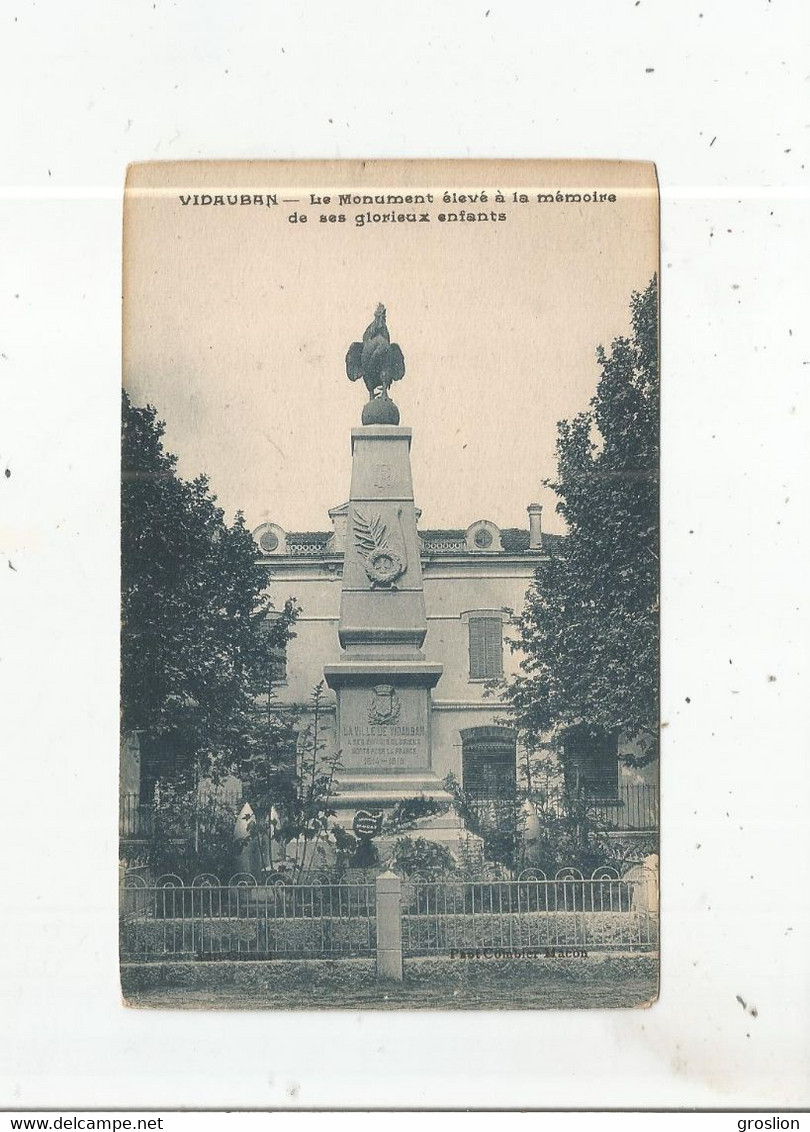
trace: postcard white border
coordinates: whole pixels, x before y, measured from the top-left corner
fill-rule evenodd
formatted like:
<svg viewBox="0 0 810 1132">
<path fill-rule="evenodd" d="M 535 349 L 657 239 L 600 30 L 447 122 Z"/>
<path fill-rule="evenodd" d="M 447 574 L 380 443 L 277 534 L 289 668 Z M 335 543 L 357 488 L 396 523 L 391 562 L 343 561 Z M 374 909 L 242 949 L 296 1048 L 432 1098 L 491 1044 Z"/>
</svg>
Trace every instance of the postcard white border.
<svg viewBox="0 0 810 1132">
<path fill-rule="evenodd" d="M 2 568 L 4 746 L 12 780 L 3 827 L 8 877 L 0 973 L 5 1041 L 0 1107 L 441 1106 L 714 1106 L 807 1104 L 808 858 L 805 692 L 806 612 L 797 583 L 807 563 L 807 303 L 795 292 L 806 258 L 806 191 L 801 187 L 808 140 L 799 109 L 806 13 L 800 0 L 740 5 L 730 0 L 673 5 L 577 0 L 566 5 L 412 0 L 379 4 L 156 3 L 115 11 L 98 2 L 73 7 L 43 0 L 5 13 L 7 150 L 0 195 L 4 248 L 0 305 L 6 511 Z M 661 1002 L 648 1012 L 273 1015 L 126 1011 L 116 994 L 117 456 L 121 189 L 128 160 L 251 156 L 581 156 L 656 160 L 663 192 L 664 583 L 663 950 Z"/>
</svg>

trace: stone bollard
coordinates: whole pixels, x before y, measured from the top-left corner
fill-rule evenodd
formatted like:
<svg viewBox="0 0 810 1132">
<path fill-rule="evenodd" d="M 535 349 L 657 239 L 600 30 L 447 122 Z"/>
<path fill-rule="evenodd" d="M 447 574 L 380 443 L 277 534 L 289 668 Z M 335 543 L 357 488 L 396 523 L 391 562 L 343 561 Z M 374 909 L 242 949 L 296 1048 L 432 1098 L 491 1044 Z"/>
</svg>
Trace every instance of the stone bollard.
<svg viewBox="0 0 810 1132">
<path fill-rule="evenodd" d="M 377 950 L 377 976 L 398 981 L 403 981 L 401 894 L 401 878 L 394 873 L 389 871 L 376 876 L 376 920 Z"/>
<path fill-rule="evenodd" d="M 650 854 L 639 864 L 635 866 L 626 873 L 623 879 L 633 882 L 633 886 L 631 907 L 632 911 L 657 914 L 659 909 L 658 854 Z"/>
</svg>

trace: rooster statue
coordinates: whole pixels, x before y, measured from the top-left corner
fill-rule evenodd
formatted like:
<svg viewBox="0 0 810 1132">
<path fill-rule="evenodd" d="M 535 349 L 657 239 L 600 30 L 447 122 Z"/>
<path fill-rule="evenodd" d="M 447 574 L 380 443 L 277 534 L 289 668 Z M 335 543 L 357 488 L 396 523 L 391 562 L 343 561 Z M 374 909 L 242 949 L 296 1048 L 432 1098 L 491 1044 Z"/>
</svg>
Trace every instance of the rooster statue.
<svg viewBox="0 0 810 1132">
<path fill-rule="evenodd" d="M 374 318 L 363 334 L 362 341 L 352 343 L 346 356 L 346 369 L 349 379 L 353 382 L 362 377 L 369 393 L 369 400 L 374 400 L 375 396 L 388 399 L 388 390 L 392 382 L 400 380 L 404 376 L 405 368 L 404 357 L 399 345 L 391 343 L 386 321 L 386 308 L 380 303 L 376 308 Z"/>
</svg>

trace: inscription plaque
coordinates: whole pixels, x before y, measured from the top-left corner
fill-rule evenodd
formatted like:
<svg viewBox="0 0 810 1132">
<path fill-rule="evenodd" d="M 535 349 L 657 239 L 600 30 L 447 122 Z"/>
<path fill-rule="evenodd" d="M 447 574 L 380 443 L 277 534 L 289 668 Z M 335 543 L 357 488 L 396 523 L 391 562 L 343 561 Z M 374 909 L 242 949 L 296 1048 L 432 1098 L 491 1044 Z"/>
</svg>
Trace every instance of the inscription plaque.
<svg viewBox="0 0 810 1132">
<path fill-rule="evenodd" d="M 429 695 L 426 689 L 410 687 L 397 688 L 392 685 L 377 685 L 369 687 L 346 687 L 339 691 L 339 741 L 342 765 L 346 769 L 374 772 L 398 772 L 427 769 L 429 765 L 428 701 Z"/>
</svg>

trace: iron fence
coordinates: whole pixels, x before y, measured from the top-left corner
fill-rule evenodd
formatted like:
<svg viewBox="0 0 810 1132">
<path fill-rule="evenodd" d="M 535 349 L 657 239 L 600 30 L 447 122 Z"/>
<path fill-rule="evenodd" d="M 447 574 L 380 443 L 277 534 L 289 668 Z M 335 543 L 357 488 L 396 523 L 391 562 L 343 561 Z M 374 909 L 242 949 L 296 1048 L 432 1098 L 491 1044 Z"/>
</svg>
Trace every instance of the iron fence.
<svg viewBox="0 0 810 1132">
<path fill-rule="evenodd" d="M 139 878 L 125 878 L 121 892 L 121 955 L 128 959 L 205 958 L 301 958 L 373 955 L 376 948 L 375 884 L 363 883 L 260 884 L 249 874 L 235 874 L 225 885 L 215 876 L 205 873 L 186 886 L 178 876 L 165 875 L 149 886 Z"/>
<path fill-rule="evenodd" d="M 651 784 L 628 784 L 620 786 L 617 797 L 585 799 L 585 805 L 591 819 L 610 830 L 646 831 L 658 829 L 658 787 Z"/>
<path fill-rule="evenodd" d="M 609 831 L 655 831 L 658 827 L 658 787 L 650 784 L 624 784 L 619 787 L 615 796 L 592 797 L 578 792 L 555 788 L 533 791 L 529 798 L 541 819 L 544 813 L 559 817 L 571 816 L 580 813 L 591 822 Z M 484 828 L 513 831 L 521 820 L 524 797 L 516 793 L 497 796 L 483 792 L 473 792 L 466 795 L 470 808 Z"/>
<path fill-rule="evenodd" d="M 144 802 L 137 793 L 126 793 L 119 796 L 119 836 L 123 838 L 146 839 L 153 837 L 155 827 L 154 815 L 155 809 L 153 802 Z M 200 832 L 205 832 L 210 824 L 209 808 L 212 803 L 216 803 L 229 810 L 236 816 L 244 801 L 241 793 L 237 791 L 226 791 L 214 788 L 200 792 L 196 799 L 197 808 L 196 819 Z M 167 832 L 170 836 L 181 836 L 188 831 L 188 822 L 183 823 L 177 818 L 177 827 L 172 830 L 170 817 Z"/>
<path fill-rule="evenodd" d="M 615 869 L 603 868 L 587 879 L 575 869 L 563 869 L 551 880 L 537 870 L 526 871 L 517 881 L 491 882 L 427 881 L 413 878 L 404 888 L 402 906 L 403 956 L 485 951 L 544 953 L 551 949 L 616 950 L 653 951 L 658 946 L 657 879 L 646 869 L 636 868 L 622 878 Z"/>
<path fill-rule="evenodd" d="M 235 874 L 225 885 L 214 875 L 202 874 L 187 886 L 178 876 L 166 875 L 149 884 L 139 875 L 125 875 L 121 891 L 121 952 L 123 959 L 247 959 L 373 956 L 377 945 L 377 887 L 366 878 L 333 883 L 322 877 L 305 884 L 261 884 L 250 874 Z M 613 868 L 598 869 L 588 878 L 570 867 L 550 879 L 537 870 L 527 870 L 515 881 L 408 880 L 403 882 L 396 915 L 400 921 L 403 957 L 483 951 L 528 955 L 575 948 L 587 951 L 655 951 L 658 944 L 658 895 L 656 874 L 638 865 L 622 876 Z"/>
<path fill-rule="evenodd" d="M 151 837 L 153 832 L 153 809 L 151 804 L 141 802 L 139 794 L 124 794 L 119 797 L 119 836 L 125 838 L 145 839 Z"/>
<path fill-rule="evenodd" d="M 581 807 L 592 822 L 610 831 L 652 831 L 658 829 L 658 793 L 656 785 L 644 784 L 621 785 L 615 797 L 591 798 L 567 793 L 559 789 L 540 791 L 533 795 L 533 801 L 542 816 L 543 811 L 562 817 L 574 807 Z M 514 828 L 520 808 L 520 801 L 517 795 L 511 797 L 495 796 L 489 793 L 470 793 L 468 799 L 472 810 L 485 827 L 507 831 Z M 153 835 L 153 805 L 141 801 L 137 794 L 123 794 L 119 802 L 119 835 L 124 838 L 148 838 Z M 198 801 L 201 808 L 200 822 L 206 822 L 205 806 L 214 800 L 237 814 L 244 800 L 239 791 L 226 791 L 213 788 L 200 793 Z M 179 837 L 183 831 L 178 827 L 176 833 Z"/>
</svg>

